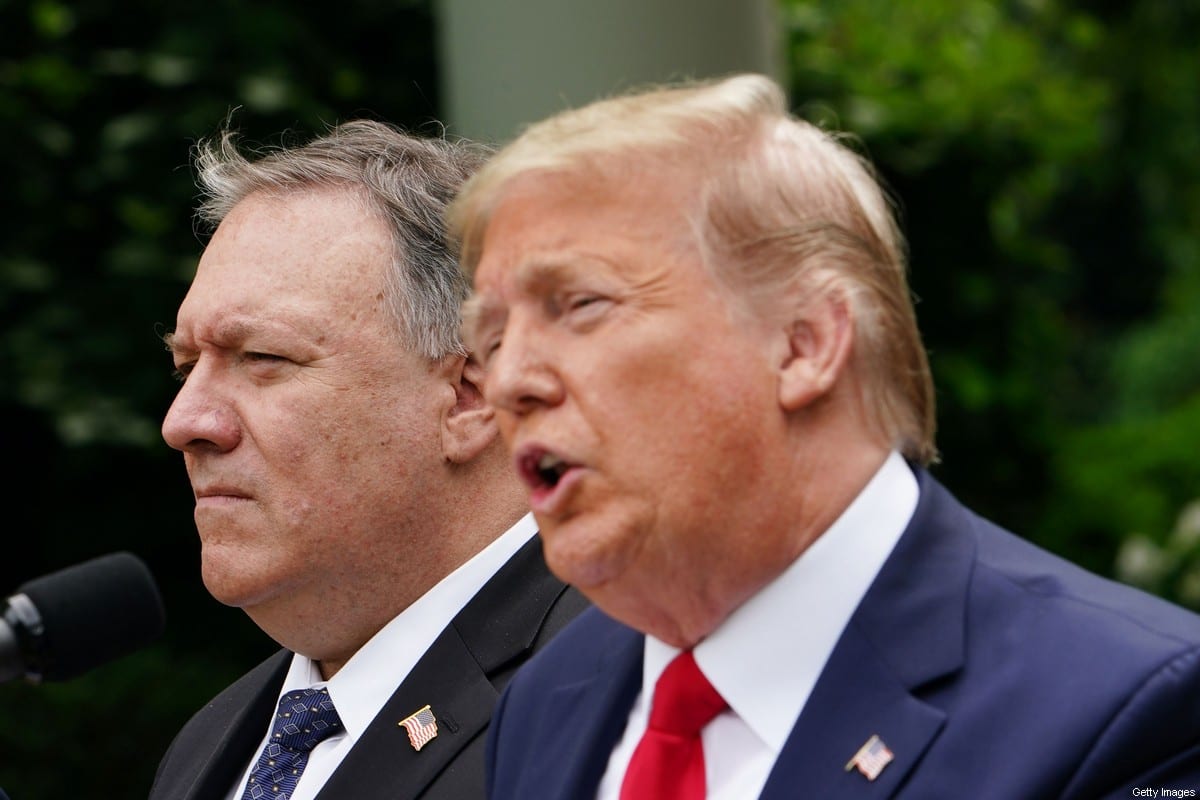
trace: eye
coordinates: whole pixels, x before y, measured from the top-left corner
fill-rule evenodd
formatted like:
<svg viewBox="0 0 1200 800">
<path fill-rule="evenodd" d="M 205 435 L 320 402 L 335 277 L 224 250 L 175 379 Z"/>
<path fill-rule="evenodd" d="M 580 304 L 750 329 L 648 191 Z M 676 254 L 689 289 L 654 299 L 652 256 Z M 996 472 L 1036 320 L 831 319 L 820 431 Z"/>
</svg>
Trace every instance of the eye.
<svg viewBox="0 0 1200 800">
<path fill-rule="evenodd" d="M 573 296 L 568 299 L 567 308 L 570 311 L 578 310 L 599 302 L 602 298 L 596 295 L 585 294 Z"/>
<path fill-rule="evenodd" d="M 284 375 L 294 362 L 290 358 L 274 353 L 259 351 L 245 351 L 241 356 L 241 361 L 250 375 L 260 379 L 274 379 Z"/>
<path fill-rule="evenodd" d="M 504 324 L 490 320 L 485 324 L 472 325 L 471 329 L 464 331 L 464 342 L 480 365 L 486 366 L 490 360 L 501 346 L 504 328 Z"/>
<path fill-rule="evenodd" d="M 256 362 L 282 362 L 288 360 L 284 357 L 276 354 L 261 352 L 247 352 L 244 356 L 245 360 Z"/>
<path fill-rule="evenodd" d="M 478 358 L 482 364 L 486 366 L 491 360 L 500 348 L 502 344 L 502 339 L 498 336 L 485 340 L 483 346 L 477 349 Z"/>
<path fill-rule="evenodd" d="M 610 297 L 592 292 L 578 292 L 566 295 L 559 302 L 558 307 L 565 322 L 572 327 L 581 327 L 588 328 L 604 319 L 613 302 Z"/>
</svg>

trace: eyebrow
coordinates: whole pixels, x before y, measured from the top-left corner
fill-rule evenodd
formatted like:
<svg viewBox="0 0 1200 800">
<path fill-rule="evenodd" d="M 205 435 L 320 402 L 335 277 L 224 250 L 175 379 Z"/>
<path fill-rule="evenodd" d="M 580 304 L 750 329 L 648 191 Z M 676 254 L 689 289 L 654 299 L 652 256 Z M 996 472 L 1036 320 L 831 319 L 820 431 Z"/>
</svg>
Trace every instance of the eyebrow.
<svg viewBox="0 0 1200 800">
<path fill-rule="evenodd" d="M 195 348 L 181 344 L 175 331 L 168 331 L 160 337 L 165 346 L 166 350 L 177 356 L 183 353 L 193 352 Z"/>
<path fill-rule="evenodd" d="M 527 292 L 552 283 L 570 268 L 560 260 L 536 259 L 519 264 L 515 269 L 517 273 L 515 281 L 518 291 Z M 461 308 L 464 331 L 470 326 L 477 327 L 483 319 L 505 313 L 505 306 L 492 300 L 485 295 L 475 293 L 466 299 Z"/>
<path fill-rule="evenodd" d="M 551 286 L 583 271 L 579 263 L 579 256 L 575 255 L 570 259 L 559 258 L 553 259 L 548 258 L 536 260 L 529 262 L 517 277 L 517 283 L 520 289 L 527 292 Z"/>
<path fill-rule="evenodd" d="M 229 318 L 220 320 L 203 338 L 221 349 L 239 346 L 253 336 L 269 331 L 272 325 L 265 325 L 239 318 Z M 187 335 L 188 343 L 181 342 L 177 331 L 170 331 L 162 336 L 167 349 L 176 355 L 193 354 L 199 351 L 199 347 L 191 341 L 192 337 Z"/>
<path fill-rule="evenodd" d="M 587 271 L 586 265 L 592 258 L 582 258 L 573 254 L 571 258 L 550 256 L 536 257 L 516 266 L 516 286 L 520 293 L 535 293 L 565 282 L 568 278 Z M 460 312 L 461 325 L 460 330 L 463 337 L 468 343 L 486 325 L 495 321 L 501 321 L 506 317 L 508 309 L 507 305 L 480 294 L 473 294 L 463 302 Z"/>
</svg>

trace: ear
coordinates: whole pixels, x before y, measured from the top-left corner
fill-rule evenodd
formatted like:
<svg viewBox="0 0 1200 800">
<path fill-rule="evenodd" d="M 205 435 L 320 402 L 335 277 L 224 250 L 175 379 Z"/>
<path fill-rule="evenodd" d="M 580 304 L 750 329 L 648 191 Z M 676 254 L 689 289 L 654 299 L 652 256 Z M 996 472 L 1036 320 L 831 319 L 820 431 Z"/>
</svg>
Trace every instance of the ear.
<svg viewBox="0 0 1200 800">
<path fill-rule="evenodd" d="M 854 342 L 853 316 L 849 299 L 845 292 L 835 287 L 830 287 L 806 299 L 799 311 L 790 322 L 786 332 L 787 345 L 780 373 L 779 398 L 781 407 L 787 411 L 795 411 L 809 406 L 830 392 L 847 366 Z"/>
<path fill-rule="evenodd" d="M 480 388 L 485 372 L 473 358 L 458 357 L 452 360 L 450 379 L 455 392 L 455 403 L 447 412 L 443 420 L 442 431 L 443 452 L 448 460 L 457 464 L 466 464 L 481 454 L 499 436 L 493 408 L 485 402 Z"/>
</svg>

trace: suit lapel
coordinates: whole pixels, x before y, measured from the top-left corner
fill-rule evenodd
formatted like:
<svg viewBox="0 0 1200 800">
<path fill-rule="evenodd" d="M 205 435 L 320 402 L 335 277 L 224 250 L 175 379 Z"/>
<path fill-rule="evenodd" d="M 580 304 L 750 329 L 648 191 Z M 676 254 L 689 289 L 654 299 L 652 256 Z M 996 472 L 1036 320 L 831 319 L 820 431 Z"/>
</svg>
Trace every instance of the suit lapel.
<svg viewBox="0 0 1200 800">
<path fill-rule="evenodd" d="M 498 696 L 497 679 L 528 657 L 552 609 L 567 588 L 545 568 L 539 537 L 535 536 L 510 559 L 453 620 L 413 668 L 319 793 L 318 800 L 337 800 L 351 796 L 357 800 L 411 800 L 420 796 L 431 783 L 488 725 Z M 437 720 L 438 735 L 417 752 L 400 721 L 429 704 Z"/>
<path fill-rule="evenodd" d="M 388 701 L 318 795 L 321 799 L 354 797 L 358 800 L 410 800 L 419 796 L 432 781 L 487 724 L 498 695 L 454 628 L 447 627 Z M 417 751 L 409 741 L 408 732 L 399 722 L 429 704 L 437 721 L 438 735 Z"/>
<path fill-rule="evenodd" d="M 267 729 L 267 721 L 273 718 L 280 688 L 291 657 L 291 652 L 281 650 L 246 675 L 229 691 L 218 697 L 207 711 L 208 718 L 218 722 L 220 727 L 213 730 L 214 747 L 207 755 L 195 754 L 204 761 L 196 771 L 194 780 L 184 793 L 177 795 L 182 800 L 208 800 L 225 795 L 255 755 Z"/>
<path fill-rule="evenodd" d="M 888 798 L 916 763 L 944 722 L 943 712 L 916 699 L 879 658 L 870 641 L 854 628 L 848 628 L 784 747 L 761 796 L 765 800 L 796 797 L 799 788 L 804 796 L 827 798 Z M 895 756 L 872 781 L 853 767 L 847 772 L 846 766 L 872 735 L 877 735 Z M 838 677 L 827 681 L 825 675 Z"/>
<path fill-rule="evenodd" d="M 944 711 L 922 699 L 922 690 L 961 669 L 964 658 L 964 625 L 966 596 L 975 554 L 974 539 L 967 534 L 966 512 L 924 470 L 917 470 L 921 499 L 909 525 L 860 604 L 834 650 L 785 745 L 762 794 L 763 800 L 795 797 L 797 790 L 814 797 L 888 798 L 893 795 L 930 746 L 945 722 Z M 894 756 L 873 781 L 847 764 L 873 734 L 879 736 Z"/>
<path fill-rule="evenodd" d="M 513 670 L 587 605 L 586 600 L 575 590 L 569 588 L 551 573 L 545 564 L 540 536 L 535 536 L 517 552 L 455 617 L 452 624 L 479 665 L 500 689 L 507 680 L 498 681 L 498 677 L 508 678 Z"/>
<path fill-rule="evenodd" d="M 606 636 L 603 649 L 604 655 L 590 679 L 549 689 L 543 704 L 539 706 L 538 720 L 545 720 L 544 730 L 535 732 L 540 751 L 538 759 L 522 766 L 529 774 L 522 777 L 522 786 L 536 788 L 536 796 L 545 800 L 574 800 L 595 796 L 611 752 L 624 732 L 629 712 L 641 689 L 644 637 L 631 629 L 613 622 L 613 628 Z"/>
</svg>

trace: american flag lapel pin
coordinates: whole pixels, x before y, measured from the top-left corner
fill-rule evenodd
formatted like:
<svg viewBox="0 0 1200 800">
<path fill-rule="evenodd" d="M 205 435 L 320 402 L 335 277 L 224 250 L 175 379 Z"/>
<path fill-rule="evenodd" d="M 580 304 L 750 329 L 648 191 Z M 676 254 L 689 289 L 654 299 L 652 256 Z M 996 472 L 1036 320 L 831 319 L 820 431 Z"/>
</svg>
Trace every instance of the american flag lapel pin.
<svg viewBox="0 0 1200 800">
<path fill-rule="evenodd" d="M 437 722 L 429 704 L 399 722 L 398 725 L 406 729 L 412 747 L 419 752 L 429 741 L 437 737 L 438 733 Z"/>
<path fill-rule="evenodd" d="M 869 781 L 874 781 L 880 773 L 893 759 L 894 755 L 878 735 L 872 735 L 859 749 L 845 766 L 847 772 L 856 767 Z"/>
</svg>

